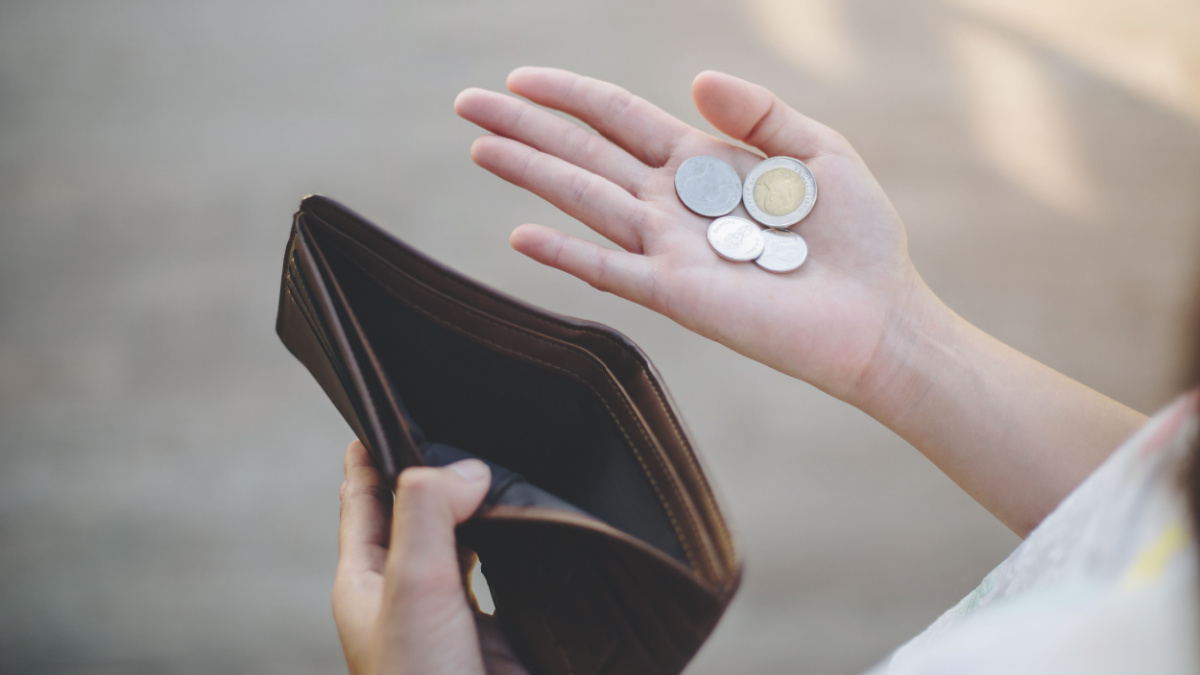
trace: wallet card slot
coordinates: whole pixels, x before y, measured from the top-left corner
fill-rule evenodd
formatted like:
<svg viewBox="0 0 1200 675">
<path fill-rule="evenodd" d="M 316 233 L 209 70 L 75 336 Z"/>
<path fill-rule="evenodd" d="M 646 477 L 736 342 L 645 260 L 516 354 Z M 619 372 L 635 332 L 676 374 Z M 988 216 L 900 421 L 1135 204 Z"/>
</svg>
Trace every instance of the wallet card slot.
<svg viewBox="0 0 1200 675">
<path fill-rule="evenodd" d="M 359 438 L 369 438 L 362 422 L 363 416 L 362 403 L 347 384 L 347 378 L 338 358 L 330 351 L 312 317 L 306 313 L 294 287 L 289 285 L 284 287 L 284 296 L 281 300 L 279 315 L 279 325 L 289 335 L 285 343 L 291 352 L 308 367 L 314 377 Z M 320 351 L 320 356 L 313 351 Z"/>
<path fill-rule="evenodd" d="M 328 328 L 324 326 L 312 302 L 312 293 L 299 271 L 296 256 L 297 243 L 294 237 L 288 248 L 277 325 L 277 331 L 290 351 L 307 367 L 355 433 L 361 440 L 370 438 L 363 422 L 365 418 L 364 405 L 346 369 L 344 360 L 332 344 Z"/>
<path fill-rule="evenodd" d="M 298 218 L 293 237 L 292 257 L 297 274 L 292 276 L 301 281 L 309 292 L 305 294 L 325 330 L 326 337 L 339 355 L 343 373 L 349 381 L 344 390 L 356 393 L 361 425 L 366 434 L 360 437 L 373 455 L 379 468 L 389 480 L 394 480 L 401 467 L 395 455 L 407 449 L 406 457 L 413 458 L 416 454 L 404 429 L 396 427 L 404 423 L 393 407 L 388 411 L 390 393 L 385 390 L 365 338 L 325 257 L 312 239 L 307 236 Z M 409 458 L 403 465 L 416 463 Z"/>
<path fill-rule="evenodd" d="M 344 360 L 332 344 L 328 328 L 323 325 L 313 305 L 310 292 L 296 270 L 293 263 L 286 274 L 284 291 L 308 326 L 312 335 L 337 375 L 338 380 L 347 391 L 353 391 L 353 383 L 345 367 Z"/>
</svg>

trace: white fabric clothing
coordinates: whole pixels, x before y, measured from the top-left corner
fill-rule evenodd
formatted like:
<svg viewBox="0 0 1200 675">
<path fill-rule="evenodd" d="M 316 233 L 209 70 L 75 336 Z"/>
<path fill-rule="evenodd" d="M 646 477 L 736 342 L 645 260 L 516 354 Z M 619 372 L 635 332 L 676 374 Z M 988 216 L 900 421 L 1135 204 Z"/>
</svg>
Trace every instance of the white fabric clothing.
<svg viewBox="0 0 1200 675">
<path fill-rule="evenodd" d="M 974 591 L 876 668 L 869 675 L 1112 673 L 1170 675 L 1200 673 L 1200 575 L 1190 526 L 1182 474 L 1200 422 L 1200 393 L 1194 391 L 1167 408 L 1125 443 L 1057 507 Z"/>
</svg>

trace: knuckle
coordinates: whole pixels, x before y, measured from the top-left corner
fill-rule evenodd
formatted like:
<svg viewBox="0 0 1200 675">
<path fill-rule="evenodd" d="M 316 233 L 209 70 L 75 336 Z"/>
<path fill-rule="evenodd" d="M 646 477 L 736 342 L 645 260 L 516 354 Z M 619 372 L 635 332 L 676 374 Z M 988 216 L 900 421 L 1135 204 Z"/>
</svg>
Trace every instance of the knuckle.
<svg viewBox="0 0 1200 675">
<path fill-rule="evenodd" d="M 391 590 L 396 594 L 403 596 L 417 593 L 434 595 L 443 593 L 454 592 L 461 587 L 462 581 L 456 566 L 452 568 L 423 562 L 412 561 L 391 571 L 389 575 L 392 583 Z"/>
<path fill-rule="evenodd" d="M 343 504 L 351 500 L 361 497 L 369 497 L 385 503 L 390 500 L 392 495 L 389 486 L 372 470 L 357 470 L 343 484 L 339 493 Z"/>
<path fill-rule="evenodd" d="M 362 491 L 386 487 L 384 481 L 378 472 L 373 467 L 364 467 L 360 466 L 353 469 L 349 472 L 340 489 L 343 496 Z"/>
<path fill-rule="evenodd" d="M 611 274 L 609 256 L 605 255 L 599 255 L 596 261 L 593 278 L 590 284 L 595 288 L 603 292 L 609 292 L 611 287 L 610 278 Z"/>
<path fill-rule="evenodd" d="M 632 235 L 633 240 L 629 250 L 634 253 L 644 253 L 646 235 L 656 234 L 660 229 L 657 224 L 651 216 L 650 210 L 634 205 L 625 211 L 624 218 Z"/>
<path fill-rule="evenodd" d="M 771 96 L 767 107 L 748 130 L 744 138 L 745 143 L 758 147 L 770 140 L 777 132 L 778 125 L 775 121 L 779 104 L 775 97 Z"/>
<path fill-rule="evenodd" d="M 574 142 L 576 146 L 576 151 L 579 157 L 585 162 L 590 164 L 595 160 L 599 153 L 600 145 L 599 141 L 600 137 L 596 134 L 581 129 L 577 129 L 572 133 L 575 137 Z"/>
<path fill-rule="evenodd" d="M 568 188 L 570 196 L 571 202 L 574 206 L 579 207 L 588 204 L 588 196 L 592 190 L 593 182 L 590 174 L 577 173 L 571 180 Z"/>
<path fill-rule="evenodd" d="M 835 130 L 826 128 L 826 132 L 828 135 L 831 146 L 843 149 L 851 147 L 849 140 L 841 133 Z"/>
<path fill-rule="evenodd" d="M 527 116 L 531 109 L 528 106 L 518 105 L 514 111 L 509 125 L 514 129 L 519 129 L 524 125 Z"/>
<path fill-rule="evenodd" d="M 385 485 L 379 484 L 361 485 L 348 487 L 346 492 L 345 501 L 359 497 L 368 497 L 381 502 L 387 502 L 392 497 L 391 492 Z"/>
<path fill-rule="evenodd" d="M 636 98 L 632 93 L 623 88 L 618 88 L 613 92 L 608 111 L 610 119 L 623 115 L 634 105 Z"/>
<path fill-rule="evenodd" d="M 516 168 L 516 175 L 522 184 L 528 184 L 531 182 L 530 177 L 535 167 L 535 163 L 536 153 L 531 150 L 524 152 L 522 157 L 519 161 L 519 164 Z"/>
<path fill-rule="evenodd" d="M 398 481 L 397 492 L 407 495 L 415 495 L 426 494 L 436 489 L 438 478 L 436 470 L 430 467 L 411 467 L 401 472 Z"/>
</svg>

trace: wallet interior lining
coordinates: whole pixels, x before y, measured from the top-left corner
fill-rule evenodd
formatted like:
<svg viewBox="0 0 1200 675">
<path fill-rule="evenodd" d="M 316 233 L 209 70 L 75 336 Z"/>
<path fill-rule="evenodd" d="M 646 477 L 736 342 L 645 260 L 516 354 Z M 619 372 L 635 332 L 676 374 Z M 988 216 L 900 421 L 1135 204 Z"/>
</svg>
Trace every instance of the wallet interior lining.
<svg viewBox="0 0 1200 675">
<path fill-rule="evenodd" d="M 398 292 L 380 285 L 337 245 L 320 247 L 382 368 L 385 383 L 427 440 L 455 446 L 524 475 L 532 484 L 685 563 L 689 563 L 677 534 L 644 472 L 594 389 L 569 377 L 481 344 L 481 339 L 432 322 Z M 462 382 L 474 383 L 466 390 Z"/>
</svg>

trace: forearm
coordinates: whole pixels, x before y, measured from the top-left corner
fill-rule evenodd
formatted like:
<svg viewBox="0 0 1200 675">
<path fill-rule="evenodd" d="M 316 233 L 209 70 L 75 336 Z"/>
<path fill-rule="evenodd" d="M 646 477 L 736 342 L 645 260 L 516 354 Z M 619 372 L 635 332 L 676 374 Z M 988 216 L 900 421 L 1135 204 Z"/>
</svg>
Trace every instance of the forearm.
<svg viewBox="0 0 1200 675">
<path fill-rule="evenodd" d="M 761 151 L 754 154 L 720 141 L 611 84 L 552 69 L 518 69 L 507 80 L 510 90 L 530 101 L 573 116 L 599 132 L 599 137 L 517 99 L 471 89 L 455 100 L 458 113 L 489 131 L 472 145 L 473 160 L 499 176 L 545 198 L 624 250 L 609 248 L 544 227 L 524 226 L 513 232 L 512 246 L 534 259 L 567 272 L 596 287 L 644 305 L 751 358 L 806 381 L 862 409 L 907 439 L 1012 529 L 1024 535 L 1143 421 L 1140 415 L 1004 346 L 963 321 L 936 299 L 911 267 L 901 220 L 863 162 L 842 136 L 795 111 L 762 87 L 719 73 L 702 73 L 692 84 L 697 108 L 716 129 Z M 782 276 L 718 260 L 702 234 L 711 221 L 687 210 L 673 189 L 676 167 L 697 154 L 723 157 L 744 176 L 766 156 L 791 156 L 807 164 L 821 183 L 821 199 L 800 228 L 812 255 L 803 269 Z"/>
<path fill-rule="evenodd" d="M 996 340 L 949 310 L 918 279 L 911 304 L 879 347 L 871 367 L 850 401 L 906 439 L 988 510 L 1021 537 L 1027 534 L 1128 436 L 1146 421 L 1143 415 L 1067 377 Z"/>
</svg>

